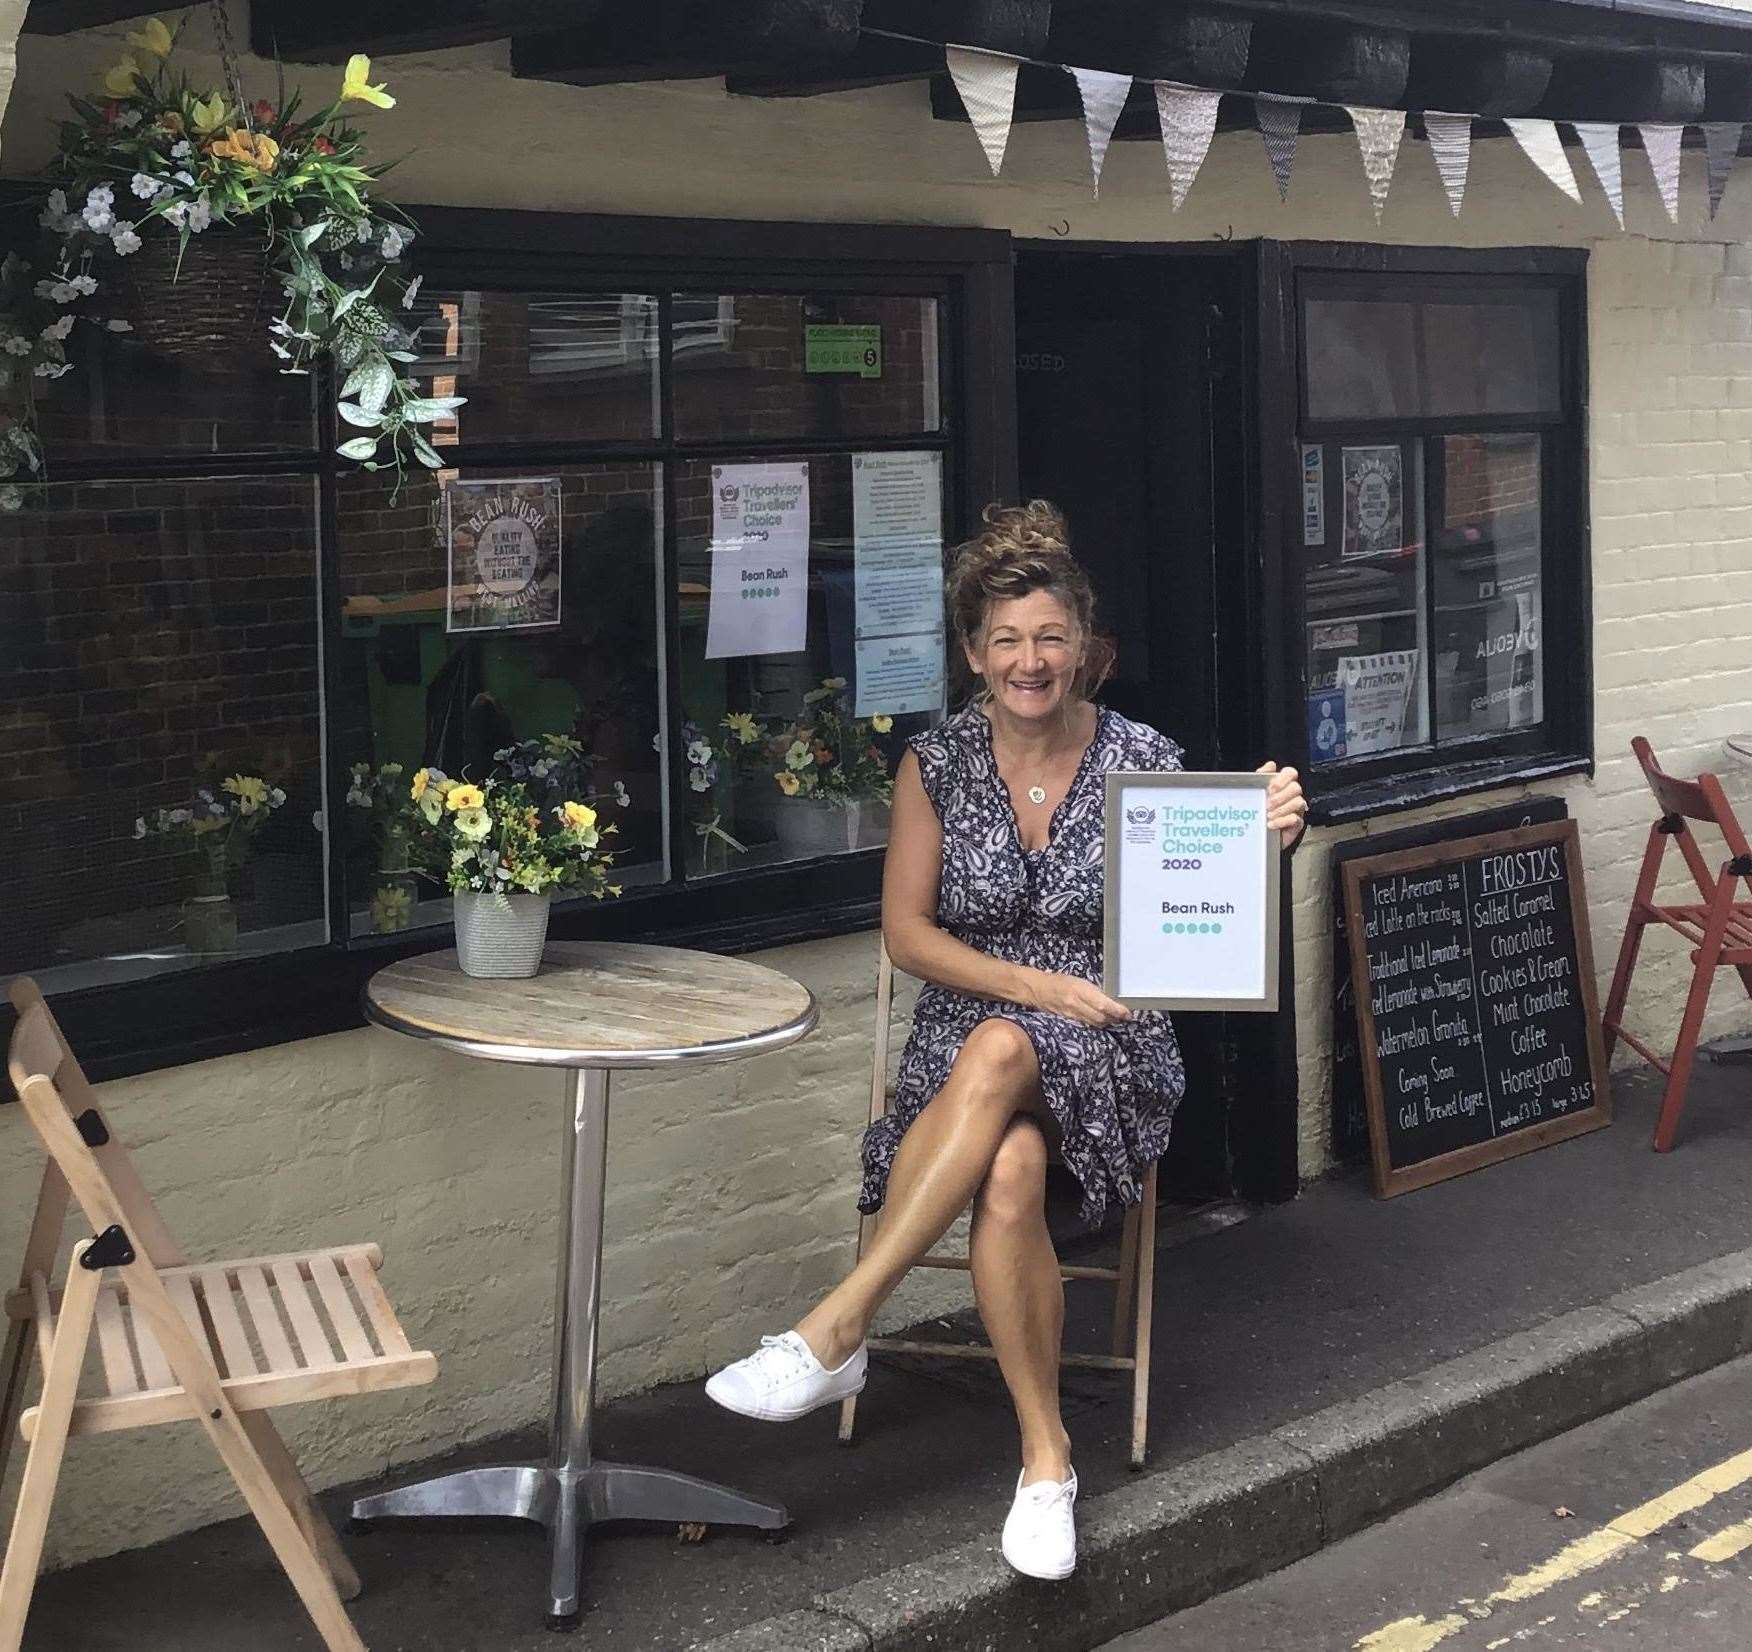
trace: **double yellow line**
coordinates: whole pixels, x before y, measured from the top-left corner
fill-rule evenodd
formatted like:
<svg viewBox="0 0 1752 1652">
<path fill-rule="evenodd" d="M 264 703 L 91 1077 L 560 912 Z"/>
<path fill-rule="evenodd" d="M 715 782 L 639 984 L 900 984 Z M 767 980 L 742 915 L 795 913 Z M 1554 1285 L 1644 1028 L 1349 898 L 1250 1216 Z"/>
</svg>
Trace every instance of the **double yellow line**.
<svg viewBox="0 0 1752 1652">
<path fill-rule="evenodd" d="M 1752 1453 L 1750 1449 L 1726 1460 L 1573 1541 L 1537 1567 L 1511 1577 L 1467 1613 L 1453 1612 L 1433 1621 L 1420 1614 L 1390 1623 L 1355 1642 L 1353 1652 L 1428 1652 L 1496 1607 L 1526 1602 L 1613 1559 L 1682 1516 L 1702 1508 L 1717 1497 L 1752 1480 Z M 1692 1558 L 1721 1564 L 1752 1546 L 1752 1520 L 1729 1526 L 1690 1550 Z"/>
</svg>

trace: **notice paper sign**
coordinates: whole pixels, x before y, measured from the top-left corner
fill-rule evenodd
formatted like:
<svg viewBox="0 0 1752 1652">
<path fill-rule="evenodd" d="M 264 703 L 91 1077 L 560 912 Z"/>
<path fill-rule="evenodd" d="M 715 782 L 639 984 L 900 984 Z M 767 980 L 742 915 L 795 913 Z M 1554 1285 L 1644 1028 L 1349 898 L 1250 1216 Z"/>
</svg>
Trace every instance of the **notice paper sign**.
<svg viewBox="0 0 1752 1652">
<path fill-rule="evenodd" d="M 882 376 L 882 330 L 880 324 L 848 325 L 826 324 L 805 324 L 805 374 L 854 374 L 863 378 L 876 379 Z"/>
<path fill-rule="evenodd" d="M 1345 755 L 1352 757 L 1396 749 L 1401 744 L 1406 716 L 1418 674 L 1419 650 L 1411 649 L 1364 655 L 1343 655 L 1337 661 L 1337 682 L 1343 719 Z"/>
<path fill-rule="evenodd" d="M 855 621 L 857 664 L 854 715 L 860 716 L 939 710 L 945 701 L 942 511 L 942 454 L 935 452 L 856 453 L 853 458 Z"/>
<path fill-rule="evenodd" d="M 453 480 L 444 488 L 445 532 L 448 549 L 448 595 L 445 629 L 451 633 L 555 626 L 561 618 L 561 480 L 556 477 L 484 481 Z"/>
<path fill-rule="evenodd" d="M 1351 559 L 1399 553 L 1404 547 L 1403 459 L 1401 449 L 1396 446 L 1347 447 L 1342 450 L 1344 517 L 1341 557 Z"/>
<path fill-rule="evenodd" d="M 1104 991 L 1132 1007 L 1275 1012 L 1278 998 L 1279 912 L 1279 837 L 1266 824 L 1267 775 L 1111 772 L 1106 778 Z"/>
<path fill-rule="evenodd" d="M 705 657 L 710 659 L 803 651 L 806 645 L 810 536 L 809 468 L 806 462 L 712 466 L 711 592 Z"/>
</svg>

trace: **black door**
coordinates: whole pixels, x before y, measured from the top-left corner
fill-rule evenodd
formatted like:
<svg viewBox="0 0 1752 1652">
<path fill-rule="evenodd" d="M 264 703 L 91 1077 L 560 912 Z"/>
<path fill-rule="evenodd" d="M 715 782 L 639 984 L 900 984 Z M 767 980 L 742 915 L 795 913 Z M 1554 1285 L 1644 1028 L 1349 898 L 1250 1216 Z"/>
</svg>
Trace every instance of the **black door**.
<svg viewBox="0 0 1752 1652">
<path fill-rule="evenodd" d="M 1118 639 L 1118 671 L 1100 697 L 1113 709 L 1151 724 L 1183 744 L 1189 769 L 1251 766 L 1249 705 L 1219 668 L 1218 632 L 1251 607 L 1246 595 L 1246 399 L 1242 372 L 1252 264 L 1240 255 L 1163 254 L 1043 248 L 1018 252 L 1016 302 L 1019 478 L 1023 495 L 1057 502 L 1069 519 L 1074 550 L 1095 582 L 1102 623 Z M 1247 1142 L 1231 1139 L 1231 1100 L 1237 1080 L 1233 1018 L 1203 1014 L 1175 1017 L 1189 1080 L 1163 1169 L 1164 1189 L 1182 1198 L 1276 1190 L 1248 1186 Z M 1247 1083 L 1263 1078 L 1256 1059 L 1248 1062 Z"/>
</svg>

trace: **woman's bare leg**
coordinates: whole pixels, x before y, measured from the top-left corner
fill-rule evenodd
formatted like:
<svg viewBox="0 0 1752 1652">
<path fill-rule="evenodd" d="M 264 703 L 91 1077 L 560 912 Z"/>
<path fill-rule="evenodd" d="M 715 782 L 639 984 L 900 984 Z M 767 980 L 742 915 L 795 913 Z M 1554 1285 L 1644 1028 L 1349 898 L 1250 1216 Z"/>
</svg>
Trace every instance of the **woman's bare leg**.
<svg viewBox="0 0 1752 1652">
<path fill-rule="evenodd" d="M 1045 1200 L 1047 1145 L 1040 1128 L 1029 1118 L 1013 1119 L 974 1202 L 971 1250 L 972 1273 L 977 1304 L 1016 1410 L 1021 1436 L 1023 1483 L 1066 1480 L 1070 1473 L 1070 1448 L 1059 1406 L 1059 1367 L 1064 1314 L 1063 1280 L 1046 1220 Z"/>
<path fill-rule="evenodd" d="M 1015 1113 L 1039 1105 L 1039 1066 L 1027 1034 L 1012 1022 L 992 1017 L 978 1024 L 965 1040 L 947 1081 L 905 1132 L 890 1174 L 884 1212 L 872 1240 L 854 1271 L 796 1325 L 822 1365 L 833 1370 L 851 1356 L 866 1335 L 873 1316 L 907 1272 L 932 1247 L 967 1206 L 986 1177 Z"/>
</svg>

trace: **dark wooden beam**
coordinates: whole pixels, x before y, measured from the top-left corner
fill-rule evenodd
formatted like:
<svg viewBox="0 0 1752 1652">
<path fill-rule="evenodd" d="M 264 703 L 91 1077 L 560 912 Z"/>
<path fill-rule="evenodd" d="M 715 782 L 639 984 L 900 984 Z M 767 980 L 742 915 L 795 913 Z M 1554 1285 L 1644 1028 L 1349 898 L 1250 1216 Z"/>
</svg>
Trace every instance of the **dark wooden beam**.
<svg viewBox="0 0 1752 1652">
<path fill-rule="evenodd" d="M 1410 108 L 1474 113 L 1493 116 L 1511 116 L 1529 114 L 1545 97 L 1553 71 L 1553 55 L 1526 47 L 1438 35 L 1414 37 L 1405 101 Z"/>
<path fill-rule="evenodd" d="M 1645 56 L 1576 54 L 1557 57 L 1548 92 L 1536 113 L 1550 117 L 1598 121 L 1685 122 L 1701 118 L 1705 107 L 1705 75 L 1702 63 L 1693 60 Z"/>
<path fill-rule="evenodd" d="M 253 0 L 250 10 L 251 48 L 260 56 L 300 62 L 341 62 L 356 52 L 384 55 L 481 43 L 506 37 L 512 30 L 582 25 L 606 9 L 606 0 Z"/>
<path fill-rule="evenodd" d="M 1737 63 L 1711 62 L 1705 67 L 1704 119 L 1709 120 L 1752 120 L 1752 60 Z"/>
<path fill-rule="evenodd" d="M 1405 94 L 1411 59 L 1410 36 L 1401 30 L 1336 27 L 1293 20 L 1269 21 L 1260 19 L 1254 25 L 1246 84 L 1253 89 L 1309 96 L 1336 103 L 1385 107 L 1399 106 Z"/>
<path fill-rule="evenodd" d="M 1045 56 L 1051 61 L 1132 73 L 1140 78 L 1177 80 L 1199 85 L 1238 86 L 1247 68 L 1252 22 L 1243 16 L 1160 5 L 1140 5 L 1134 0 L 1062 0 L 1053 10 L 1051 31 Z"/>
<path fill-rule="evenodd" d="M 519 78 L 589 85 L 644 80 L 698 78 L 793 64 L 814 66 L 851 52 L 857 44 L 861 0 L 743 0 L 733 7 L 720 0 L 602 0 L 591 26 L 539 33 L 520 27 L 511 42 L 512 72 Z"/>
</svg>

